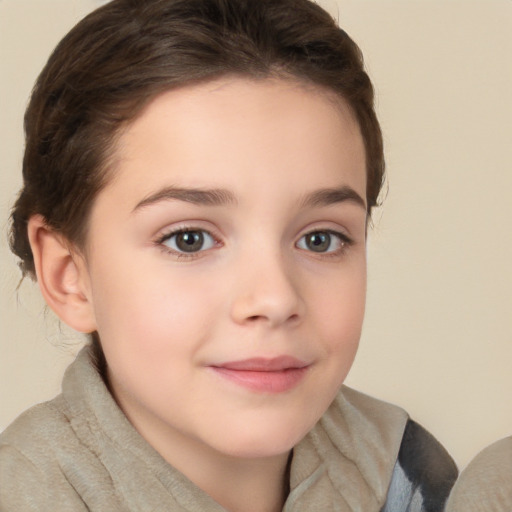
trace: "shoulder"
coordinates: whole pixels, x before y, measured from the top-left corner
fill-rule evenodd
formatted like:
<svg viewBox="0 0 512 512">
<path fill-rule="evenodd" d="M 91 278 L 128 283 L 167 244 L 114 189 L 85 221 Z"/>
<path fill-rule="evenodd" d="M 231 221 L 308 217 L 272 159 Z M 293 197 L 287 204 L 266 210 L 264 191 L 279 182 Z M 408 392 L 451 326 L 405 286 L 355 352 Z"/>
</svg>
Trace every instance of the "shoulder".
<svg viewBox="0 0 512 512">
<path fill-rule="evenodd" d="M 362 440 L 367 440 L 373 452 L 378 451 L 379 455 L 393 464 L 397 457 L 409 416 L 402 408 L 362 393 L 346 386 L 342 386 L 341 391 L 325 415 L 322 420 L 326 425 L 329 420 L 333 421 L 334 428 L 344 431 L 343 435 L 355 439 L 357 447 Z M 379 448 L 384 449 L 381 453 Z"/>
<path fill-rule="evenodd" d="M 478 454 L 461 474 L 451 493 L 447 506 L 447 512 L 509 512 L 512 508 L 512 435 L 491 445 Z"/>
<path fill-rule="evenodd" d="M 341 397 L 338 398 L 338 404 L 343 414 L 353 418 L 352 422 L 359 436 L 365 435 L 373 440 L 373 457 L 381 466 L 385 460 L 389 473 L 386 502 L 382 512 L 396 512 L 404 510 L 411 512 L 441 512 L 451 490 L 457 478 L 458 472 L 455 462 L 439 441 L 423 427 L 411 419 L 401 408 L 366 395 L 347 387 L 343 387 Z M 383 446 L 387 446 L 385 452 L 378 453 Z"/>
<path fill-rule="evenodd" d="M 85 510 L 83 503 L 66 481 L 62 473 L 61 462 L 59 454 L 73 436 L 68 419 L 59 406 L 60 397 L 53 401 L 35 406 L 21 415 L 0 435 L 0 511 L 53 510 L 58 496 L 58 502 L 75 511 Z"/>
<path fill-rule="evenodd" d="M 405 430 L 399 454 L 398 461 L 404 470 L 409 479 L 413 482 L 417 482 L 427 491 L 433 492 L 449 485 L 451 486 L 457 476 L 457 468 L 452 458 L 441 444 L 425 429 L 413 420 L 409 420 Z"/>
<path fill-rule="evenodd" d="M 458 470 L 452 458 L 440 443 L 425 429 L 413 420 L 409 420 L 405 429 L 389 489 L 386 504 L 381 512 L 395 512 L 401 510 L 405 510 L 413 512 L 442 512 L 448 496 L 457 478 Z"/>
<path fill-rule="evenodd" d="M 66 414 L 62 398 L 60 396 L 51 401 L 36 405 L 21 414 L 0 436 L 0 461 L 4 460 L 4 454 L 7 447 L 17 450 L 30 460 L 35 458 L 40 464 L 39 456 L 48 453 L 48 449 L 55 444 L 55 440 L 69 437 L 72 431 L 69 419 Z"/>
</svg>

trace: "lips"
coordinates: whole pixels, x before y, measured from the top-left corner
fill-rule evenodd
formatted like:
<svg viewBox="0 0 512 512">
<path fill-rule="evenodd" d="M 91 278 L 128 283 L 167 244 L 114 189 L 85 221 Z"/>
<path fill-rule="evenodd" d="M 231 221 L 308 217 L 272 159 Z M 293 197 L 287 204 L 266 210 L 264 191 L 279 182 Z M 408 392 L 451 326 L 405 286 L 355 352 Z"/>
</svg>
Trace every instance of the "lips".
<svg viewBox="0 0 512 512">
<path fill-rule="evenodd" d="M 225 362 L 218 365 L 213 365 L 209 367 L 218 375 L 230 381 L 235 384 L 256 392 L 273 393 L 280 393 L 291 390 L 298 385 L 305 375 L 310 365 L 307 363 L 291 356 L 280 356 L 275 358 L 254 358 L 237 361 Z"/>
</svg>

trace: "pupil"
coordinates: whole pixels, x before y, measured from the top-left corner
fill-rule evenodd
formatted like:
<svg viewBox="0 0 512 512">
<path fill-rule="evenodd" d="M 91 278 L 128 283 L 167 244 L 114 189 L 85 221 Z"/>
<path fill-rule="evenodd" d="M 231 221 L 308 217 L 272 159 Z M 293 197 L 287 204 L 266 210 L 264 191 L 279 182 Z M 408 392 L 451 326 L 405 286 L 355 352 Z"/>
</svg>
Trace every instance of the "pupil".
<svg viewBox="0 0 512 512">
<path fill-rule="evenodd" d="M 201 249 L 203 245 L 204 239 L 204 235 L 200 232 L 182 232 L 177 235 L 176 242 L 177 247 L 184 252 L 195 252 Z"/>
<path fill-rule="evenodd" d="M 321 232 L 319 233 L 315 233 L 308 236 L 307 240 L 307 244 L 309 248 L 313 251 L 318 252 L 325 252 L 329 248 L 330 244 L 330 235 L 327 233 Z"/>
</svg>

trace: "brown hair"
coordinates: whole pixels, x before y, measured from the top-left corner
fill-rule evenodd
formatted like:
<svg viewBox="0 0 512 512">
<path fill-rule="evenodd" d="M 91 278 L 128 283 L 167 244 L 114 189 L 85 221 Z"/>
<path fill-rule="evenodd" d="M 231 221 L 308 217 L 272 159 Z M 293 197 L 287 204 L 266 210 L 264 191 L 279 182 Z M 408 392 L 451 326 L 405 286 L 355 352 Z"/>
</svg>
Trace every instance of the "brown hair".
<svg viewBox="0 0 512 512">
<path fill-rule="evenodd" d="M 376 205 L 384 174 L 382 135 L 373 107 L 374 96 L 372 84 L 364 70 L 362 56 L 358 47 L 324 10 L 310 0 L 114 0 L 90 14 L 71 30 L 57 46 L 36 82 L 25 116 L 26 148 L 23 163 L 23 187 L 13 209 L 10 240 L 12 250 L 21 260 L 22 272 L 34 275 L 34 262 L 27 234 L 27 222 L 32 215 L 41 214 L 50 228 L 59 232 L 78 246 L 84 243 L 88 215 L 96 195 L 108 181 L 109 156 L 121 127 L 135 118 L 150 100 L 166 90 L 230 74 L 256 78 L 272 76 L 294 77 L 324 87 L 345 99 L 352 109 L 360 126 L 366 149 L 368 213 Z"/>
</svg>

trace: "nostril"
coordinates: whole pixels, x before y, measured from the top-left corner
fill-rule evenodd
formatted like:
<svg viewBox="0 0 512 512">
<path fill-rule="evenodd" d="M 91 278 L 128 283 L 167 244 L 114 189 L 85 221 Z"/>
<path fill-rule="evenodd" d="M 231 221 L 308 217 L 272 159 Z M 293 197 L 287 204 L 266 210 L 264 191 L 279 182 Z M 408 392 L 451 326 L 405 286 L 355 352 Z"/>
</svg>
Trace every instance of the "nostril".
<svg viewBox="0 0 512 512">
<path fill-rule="evenodd" d="M 290 323 L 294 323 L 298 321 L 299 321 L 300 317 L 301 316 L 297 314 L 293 314 L 288 318 L 288 322 Z"/>
<path fill-rule="evenodd" d="M 271 320 L 271 317 L 267 317 L 266 315 L 254 315 L 253 316 L 249 316 L 246 320 L 250 323 L 254 323 L 262 321 L 266 321 Z M 286 318 L 285 321 L 287 323 L 293 323 L 299 321 L 300 317 L 301 316 L 297 314 L 293 314 Z"/>
</svg>

